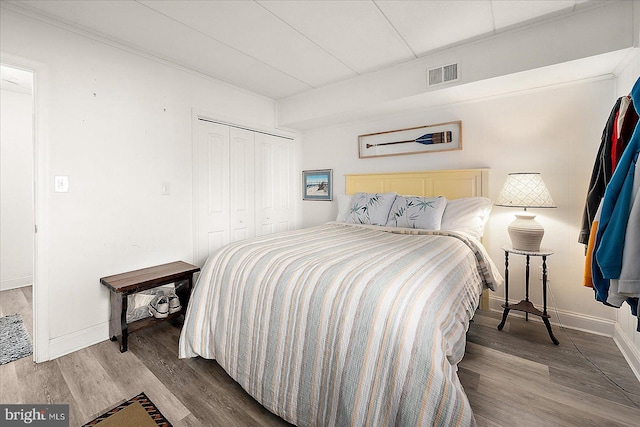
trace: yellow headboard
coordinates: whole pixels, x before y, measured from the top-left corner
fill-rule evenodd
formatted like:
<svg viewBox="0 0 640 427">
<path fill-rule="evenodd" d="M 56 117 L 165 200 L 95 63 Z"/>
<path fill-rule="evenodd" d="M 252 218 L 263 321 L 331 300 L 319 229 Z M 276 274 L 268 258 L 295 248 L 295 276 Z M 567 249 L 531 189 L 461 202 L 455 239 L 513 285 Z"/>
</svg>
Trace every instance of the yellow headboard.
<svg viewBox="0 0 640 427">
<path fill-rule="evenodd" d="M 357 192 L 377 193 L 384 192 L 395 192 L 401 195 L 410 195 L 426 197 L 443 195 L 448 199 L 481 196 L 488 197 L 488 169 L 466 169 L 464 170 L 450 170 L 415 172 L 364 174 L 351 174 L 345 175 L 346 181 L 346 194 L 353 194 Z"/>
</svg>

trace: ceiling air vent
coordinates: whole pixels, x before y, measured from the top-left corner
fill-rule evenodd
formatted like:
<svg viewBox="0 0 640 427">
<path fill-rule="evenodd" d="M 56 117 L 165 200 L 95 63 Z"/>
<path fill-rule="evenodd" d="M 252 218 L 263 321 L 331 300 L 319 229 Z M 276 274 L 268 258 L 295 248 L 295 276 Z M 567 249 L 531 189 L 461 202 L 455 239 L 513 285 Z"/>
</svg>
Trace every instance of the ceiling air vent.
<svg viewBox="0 0 640 427">
<path fill-rule="evenodd" d="M 429 69 L 427 73 L 428 81 L 428 86 L 431 86 L 449 82 L 458 80 L 458 63 L 447 65 L 440 67 Z"/>
</svg>

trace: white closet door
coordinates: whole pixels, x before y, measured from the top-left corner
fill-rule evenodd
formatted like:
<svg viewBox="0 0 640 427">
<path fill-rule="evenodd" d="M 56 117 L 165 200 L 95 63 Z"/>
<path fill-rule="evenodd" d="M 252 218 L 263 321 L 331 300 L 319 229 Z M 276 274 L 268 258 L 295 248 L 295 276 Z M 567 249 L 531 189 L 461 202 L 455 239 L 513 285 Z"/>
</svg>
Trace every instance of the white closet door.
<svg viewBox="0 0 640 427">
<path fill-rule="evenodd" d="M 230 127 L 197 119 L 194 128 L 194 179 L 193 186 L 194 190 L 195 252 L 195 261 L 196 265 L 202 266 L 209 254 L 230 241 L 229 225 L 230 221 L 230 184 L 229 163 Z"/>
<path fill-rule="evenodd" d="M 256 221 L 257 225 L 256 235 L 261 235 L 290 230 L 295 228 L 293 202 L 294 191 L 293 184 L 294 175 L 293 164 L 293 155 L 294 143 L 290 139 L 259 133 L 256 136 Z"/>
<path fill-rule="evenodd" d="M 241 240 L 255 236 L 255 217 L 254 200 L 255 186 L 254 182 L 255 160 L 254 154 L 255 150 L 255 132 L 237 128 L 230 128 L 230 237 L 231 241 Z"/>
</svg>

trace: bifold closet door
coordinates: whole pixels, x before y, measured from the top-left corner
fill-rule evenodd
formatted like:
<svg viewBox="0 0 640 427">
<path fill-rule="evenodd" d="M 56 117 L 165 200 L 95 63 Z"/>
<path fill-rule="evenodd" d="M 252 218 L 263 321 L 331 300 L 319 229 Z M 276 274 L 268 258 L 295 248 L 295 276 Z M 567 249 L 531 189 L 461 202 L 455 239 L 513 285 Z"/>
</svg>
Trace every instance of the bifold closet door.
<svg viewBox="0 0 640 427">
<path fill-rule="evenodd" d="M 255 154 L 255 133 L 251 131 L 232 127 L 230 131 L 230 157 L 229 161 L 230 183 L 230 241 L 241 240 L 255 236 L 255 205 L 254 201 L 255 193 Z"/>
<path fill-rule="evenodd" d="M 193 160 L 194 234 L 195 265 L 202 266 L 210 254 L 227 243 L 269 233 L 289 230 L 295 228 L 293 207 L 294 186 L 293 155 L 293 140 L 198 119 L 194 126 Z"/>
<path fill-rule="evenodd" d="M 198 119 L 194 125 L 193 157 L 194 237 L 194 261 L 196 265 L 203 266 L 209 254 L 230 241 L 230 126 L 204 121 Z"/>
<path fill-rule="evenodd" d="M 290 139 L 256 132 L 256 190 L 255 194 L 256 220 L 256 235 L 261 235 L 290 230 L 295 228 L 293 202 L 295 172 L 293 168 L 294 142 Z"/>
</svg>

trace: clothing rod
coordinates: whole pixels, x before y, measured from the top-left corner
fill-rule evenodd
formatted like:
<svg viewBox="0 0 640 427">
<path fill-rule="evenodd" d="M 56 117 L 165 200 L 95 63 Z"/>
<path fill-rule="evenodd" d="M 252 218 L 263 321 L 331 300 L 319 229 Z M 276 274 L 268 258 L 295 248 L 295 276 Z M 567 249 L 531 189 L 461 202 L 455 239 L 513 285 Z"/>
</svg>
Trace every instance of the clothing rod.
<svg viewBox="0 0 640 427">
<path fill-rule="evenodd" d="M 293 141 L 295 139 L 293 138 L 275 134 L 258 130 L 240 126 L 219 121 L 217 121 L 200 117 L 198 117 L 198 121 L 199 120 L 212 123 L 224 125 L 236 128 L 250 131 L 263 134 L 286 139 Z"/>
</svg>

